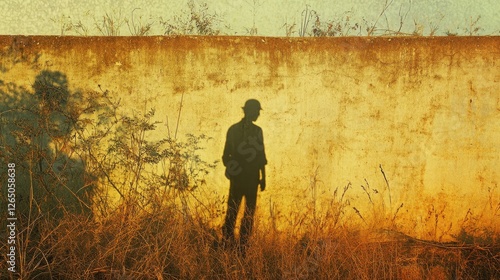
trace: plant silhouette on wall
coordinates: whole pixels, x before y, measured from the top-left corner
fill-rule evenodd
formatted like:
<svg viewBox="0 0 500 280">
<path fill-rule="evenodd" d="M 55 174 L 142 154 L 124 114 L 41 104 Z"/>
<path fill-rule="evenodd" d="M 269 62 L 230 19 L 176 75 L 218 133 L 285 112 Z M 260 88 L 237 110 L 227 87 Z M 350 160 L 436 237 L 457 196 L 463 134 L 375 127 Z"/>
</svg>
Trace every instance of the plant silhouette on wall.
<svg viewBox="0 0 500 280">
<path fill-rule="evenodd" d="M 157 121 L 153 120 L 155 112 L 153 108 L 144 114 L 119 112 L 119 102 L 114 100 L 106 90 L 92 91 L 70 91 L 67 76 L 59 71 L 43 70 L 37 75 L 31 89 L 2 81 L 0 89 L 4 98 L 0 108 L 1 136 L 0 141 L 2 148 L 0 159 L 3 163 L 14 162 L 18 167 L 21 203 L 37 202 L 39 212 L 55 211 L 60 215 L 73 211 L 105 215 L 116 206 L 122 204 L 133 204 L 139 208 L 160 207 L 171 196 L 174 189 L 181 192 L 191 192 L 204 183 L 204 177 L 217 164 L 204 161 L 198 154 L 203 142 L 209 140 L 207 136 L 189 134 L 184 142 L 169 137 L 153 141 L 149 140 L 149 135 L 156 130 Z"/>
<path fill-rule="evenodd" d="M 2 162 L 14 162 L 18 167 L 19 195 L 21 199 L 19 209 L 26 210 L 25 203 L 32 205 L 35 200 L 38 211 L 54 212 L 54 216 L 69 212 L 89 212 L 91 208 L 92 185 L 85 183 L 86 175 L 82 161 L 75 157 L 71 148 L 72 138 L 72 132 L 75 127 L 73 107 L 69 103 L 71 98 L 66 75 L 58 71 L 43 70 L 37 75 L 31 89 L 12 84 L 3 84 L 1 90 L 5 96 L 0 109 L 2 126 L 1 137 L 2 147 L 4 151 L 1 155 Z"/>
</svg>

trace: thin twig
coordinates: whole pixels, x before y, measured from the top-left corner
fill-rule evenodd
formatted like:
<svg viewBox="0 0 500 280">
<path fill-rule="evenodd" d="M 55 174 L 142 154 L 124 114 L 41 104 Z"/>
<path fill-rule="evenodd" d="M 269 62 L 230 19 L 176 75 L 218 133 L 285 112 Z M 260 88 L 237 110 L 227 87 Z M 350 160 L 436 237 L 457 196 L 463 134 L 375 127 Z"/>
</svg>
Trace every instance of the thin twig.
<svg viewBox="0 0 500 280">
<path fill-rule="evenodd" d="M 183 104 L 183 102 L 184 92 L 182 92 L 180 104 L 179 109 L 178 117 L 176 125 L 176 129 L 175 131 L 174 138 L 176 141 L 177 137 L 178 127 L 180 122 L 181 112 Z"/>
<path fill-rule="evenodd" d="M 380 165 L 381 174 L 382 173 L 387 186 L 387 188 L 389 192 L 390 209 L 392 209 L 392 199 L 391 192 L 390 188 L 389 183 L 386 176 L 381 164 Z"/>
<path fill-rule="evenodd" d="M 389 7 L 394 1 L 395 0 L 391 0 L 389 3 L 388 0 L 386 0 L 386 1 L 382 10 L 378 17 L 371 28 L 369 30 L 367 35 L 370 36 L 372 35 L 375 30 L 376 26 L 378 23 L 378 22 L 383 15 L 385 15 L 386 12 Z"/>
</svg>

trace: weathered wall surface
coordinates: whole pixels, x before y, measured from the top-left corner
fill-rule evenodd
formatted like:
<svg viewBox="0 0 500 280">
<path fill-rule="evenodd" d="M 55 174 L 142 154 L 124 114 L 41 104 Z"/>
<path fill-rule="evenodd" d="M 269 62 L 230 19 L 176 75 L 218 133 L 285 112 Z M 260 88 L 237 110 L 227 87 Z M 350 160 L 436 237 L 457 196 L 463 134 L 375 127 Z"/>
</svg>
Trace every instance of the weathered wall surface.
<svg viewBox="0 0 500 280">
<path fill-rule="evenodd" d="M 500 232 L 500 191 L 499 187 L 500 139 L 500 37 L 384 38 L 320 38 L 200 37 L 152 37 L 144 38 L 0 37 L 0 47 L 10 49 L 25 57 L 39 51 L 38 69 L 58 70 L 66 74 L 72 89 L 98 89 L 98 84 L 120 96 L 125 107 L 142 112 L 154 106 L 158 121 L 175 123 L 182 94 L 184 98 L 178 134 L 203 133 L 214 138 L 203 153 L 208 161 L 221 158 L 226 129 L 242 117 L 241 107 L 247 98 L 257 98 L 262 102 L 263 110 L 257 124 L 263 128 L 268 159 L 268 190 L 260 196 L 262 213 L 266 216 L 269 199 L 285 212 L 288 207 L 298 208 L 300 200 L 311 196 L 313 181 L 323 198 L 333 195 L 334 189 L 352 183 L 349 210 L 355 219 L 353 206 L 365 217 L 373 214 L 374 208 L 360 186 L 368 183 L 374 201 L 378 197 L 391 218 L 398 212 L 399 229 L 424 238 L 437 238 L 442 233 L 456 234 L 464 223 L 473 217 L 490 230 Z M 31 86 L 37 70 L 20 62 L 0 76 L 0 80 Z M 221 164 L 209 178 L 207 187 L 215 189 L 222 195 L 227 192 L 227 184 Z M 160 137 L 166 135 L 168 129 L 160 127 Z M 380 166 L 382 166 L 390 186 L 386 185 Z"/>
</svg>

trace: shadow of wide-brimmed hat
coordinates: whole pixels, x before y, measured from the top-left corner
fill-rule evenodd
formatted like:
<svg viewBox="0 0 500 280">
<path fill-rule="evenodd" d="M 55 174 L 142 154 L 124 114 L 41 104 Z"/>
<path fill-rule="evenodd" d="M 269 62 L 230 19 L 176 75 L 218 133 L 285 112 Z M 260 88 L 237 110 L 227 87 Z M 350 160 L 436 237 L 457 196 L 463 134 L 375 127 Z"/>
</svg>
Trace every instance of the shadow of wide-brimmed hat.
<svg viewBox="0 0 500 280">
<path fill-rule="evenodd" d="M 254 109 L 263 110 L 259 101 L 255 99 L 250 99 L 246 101 L 244 107 L 241 108 L 245 110 L 248 109 Z"/>
</svg>

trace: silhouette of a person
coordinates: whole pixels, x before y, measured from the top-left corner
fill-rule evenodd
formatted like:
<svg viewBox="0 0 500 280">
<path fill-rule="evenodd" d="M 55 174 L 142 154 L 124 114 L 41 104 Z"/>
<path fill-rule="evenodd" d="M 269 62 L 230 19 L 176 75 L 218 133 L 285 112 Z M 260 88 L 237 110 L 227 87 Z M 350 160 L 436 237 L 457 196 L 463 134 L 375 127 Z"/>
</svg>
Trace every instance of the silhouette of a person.
<svg viewBox="0 0 500 280">
<path fill-rule="evenodd" d="M 222 159 L 226 169 L 225 175 L 230 181 L 228 204 L 223 231 L 224 244 L 237 245 L 234 232 L 237 216 L 243 197 L 245 198 L 245 208 L 243 217 L 241 223 L 239 238 L 239 248 L 244 249 L 246 246 L 253 227 L 253 219 L 255 212 L 258 188 L 259 184 L 262 192 L 266 187 L 266 179 L 265 166 L 267 162 L 265 153 L 262 128 L 252 123 L 259 117 L 261 108 L 260 102 L 254 99 L 248 99 L 243 107 L 244 117 L 241 121 L 231 126 L 228 131 Z"/>
</svg>

